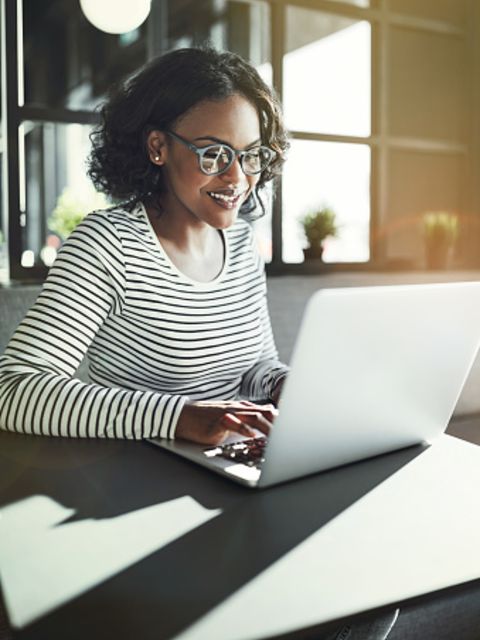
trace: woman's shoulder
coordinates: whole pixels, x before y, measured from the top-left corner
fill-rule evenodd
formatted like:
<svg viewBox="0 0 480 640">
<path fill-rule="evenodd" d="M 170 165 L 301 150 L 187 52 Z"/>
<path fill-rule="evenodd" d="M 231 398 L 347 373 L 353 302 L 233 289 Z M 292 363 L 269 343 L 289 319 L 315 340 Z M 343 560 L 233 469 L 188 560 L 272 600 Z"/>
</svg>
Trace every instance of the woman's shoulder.
<svg viewBox="0 0 480 640">
<path fill-rule="evenodd" d="M 238 218 L 234 224 L 226 230 L 227 235 L 229 236 L 230 240 L 236 244 L 252 244 L 253 232 L 251 225 L 246 220 L 242 218 Z"/>
<path fill-rule="evenodd" d="M 134 213 L 137 207 L 131 208 L 127 208 L 126 204 L 121 203 L 106 208 L 93 210 L 86 215 L 82 222 L 91 225 L 115 225 L 119 223 L 123 223 L 134 217 Z"/>
<path fill-rule="evenodd" d="M 64 242 L 60 251 L 63 253 L 82 252 L 101 254 L 106 253 L 124 254 L 125 240 L 132 236 L 135 232 L 132 227 L 135 223 L 130 211 L 122 205 L 116 205 L 108 208 L 95 210 L 88 213 L 75 228 Z"/>
<path fill-rule="evenodd" d="M 114 235 L 120 238 L 133 233 L 138 233 L 144 221 L 140 213 L 138 206 L 128 207 L 124 204 L 118 204 L 104 209 L 93 210 L 87 214 L 75 229 L 76 235 L 81 234 L 82 232 L 91 234 Z"/>
</svg>

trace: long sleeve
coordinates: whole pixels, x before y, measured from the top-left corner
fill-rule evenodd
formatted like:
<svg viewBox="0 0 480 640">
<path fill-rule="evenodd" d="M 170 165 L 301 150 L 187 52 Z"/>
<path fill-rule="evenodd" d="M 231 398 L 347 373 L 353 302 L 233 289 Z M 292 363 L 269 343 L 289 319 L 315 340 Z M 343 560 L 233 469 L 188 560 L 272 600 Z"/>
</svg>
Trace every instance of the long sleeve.
<svg viewBox="0 0 480 640">
<path fill-rule="evenodd" d="M 252 252 L 253 257 L 256 262 L 256 268 L 262 280 L 264 293 L 261 303 L 260 312 L 260 319 L 262 330 L 263 343 L 261 355 L 258 360 L 243 376 L 241 390 L 241 395 L 253 400 L 262 400 L 271 398 L 274 389 L 278 382 L 288 374 L 289 370 L 288 366 L 279 361 L 278 353 L 275 344 L 268 308 L 266 293 L 266 282 L 263 262 L 255 250 L 252 239 Z"/>
<path fill-rule="evenodd" d="M 44 435 L 79 437 L 111 437 L 116 438 L 173 437 L 176 423 L 186 397 L 147 390 L 136 390 L 83 383 L 72 376 L 107 318 L 122 312 L 125 288 L 125 268 L 121 238 L 108 216 L 92 213 L 84 220 L 64 244 L 37 300 L 13 335 L 0 362 L 0 427 L 6 430 Z"/>
</svg>

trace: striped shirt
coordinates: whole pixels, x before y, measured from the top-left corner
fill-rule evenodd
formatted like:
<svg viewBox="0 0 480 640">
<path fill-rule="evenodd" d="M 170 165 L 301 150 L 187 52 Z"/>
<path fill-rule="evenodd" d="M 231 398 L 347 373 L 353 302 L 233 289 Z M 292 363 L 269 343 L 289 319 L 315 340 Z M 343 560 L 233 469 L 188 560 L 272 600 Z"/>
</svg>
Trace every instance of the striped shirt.
<svg viewBox="0 0 480 640">
<path fill-rule="evenodd" d="M 224 267 L 213 281 L 203 283 L 194 281 L 178 270 L 164 251 L 151 225 L 143 205 L 139 204 L 131 213 L 119 208 L 90 213 L 64 243 L 37 300 L 13 335 L 0 362 L 0 427 L 12 431 L 56 436 L 129 438 L 160 437 L 173 438 L 177 422 L 184 403 L 189 400 L 227 400 L 245 397 L 255 400 L 268 398 L 279 379 L 285 375 L 287 368 L 278 361 L 266 303 L 266 284 L 263 264 L 255 249 L 250 227 L 243 219 L 222 233 L 225 250 Z M 86 353 L 88 357 L 89 384 L 73 376 Z"/>
</svg>

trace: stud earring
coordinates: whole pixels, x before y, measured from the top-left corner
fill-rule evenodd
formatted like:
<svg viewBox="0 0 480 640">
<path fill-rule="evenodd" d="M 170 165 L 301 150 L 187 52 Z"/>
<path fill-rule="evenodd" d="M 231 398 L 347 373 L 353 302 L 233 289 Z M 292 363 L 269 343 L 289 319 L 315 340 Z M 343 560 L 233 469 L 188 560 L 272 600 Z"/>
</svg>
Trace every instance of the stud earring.
<svg viewBox="0 0 480 640">
<path fill-rule="evenodd" d="M 160 159 L 160 156 L 156 155 L 158 156 L 154 156 L 154 160 L 157 161 L 161 160 Z"/>
</svg>

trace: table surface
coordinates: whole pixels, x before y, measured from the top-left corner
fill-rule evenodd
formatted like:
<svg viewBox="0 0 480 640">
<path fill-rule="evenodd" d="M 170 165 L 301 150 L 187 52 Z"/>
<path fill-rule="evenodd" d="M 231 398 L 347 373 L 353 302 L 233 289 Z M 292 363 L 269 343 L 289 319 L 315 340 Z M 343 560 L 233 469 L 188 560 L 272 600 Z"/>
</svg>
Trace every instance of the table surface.
<svg viewBox="0 0 480 640">
<path fill-rule="evenodd" d="M 480 447 L 446 435 L 433 445 L 413 447 L 261 491 L 246 489 L 144 442 L 54 439 L 1 433 L 0 438 L 0 575 L 4 598 L 16 639 L 34 639 L 78 638 L 114 637 L 195 640 L 248 640 L 285 636 L 299 629 L 327 630 L 336 621 L 362 612 L 376 610 L 480 578 L 480 555 L 476 551 L 480 534 L 479 488 L 480 484 Z"/>
</svg>

